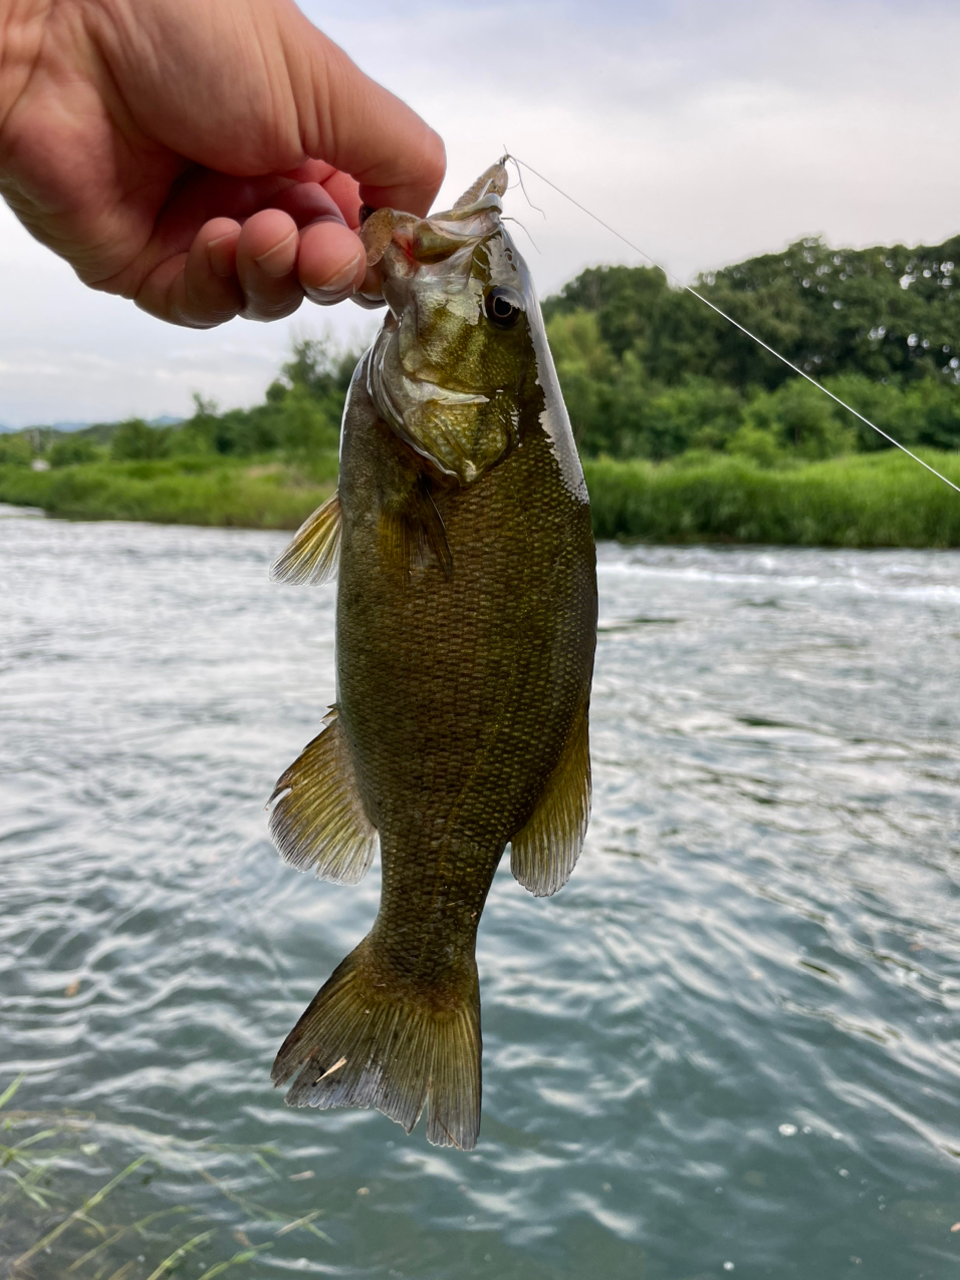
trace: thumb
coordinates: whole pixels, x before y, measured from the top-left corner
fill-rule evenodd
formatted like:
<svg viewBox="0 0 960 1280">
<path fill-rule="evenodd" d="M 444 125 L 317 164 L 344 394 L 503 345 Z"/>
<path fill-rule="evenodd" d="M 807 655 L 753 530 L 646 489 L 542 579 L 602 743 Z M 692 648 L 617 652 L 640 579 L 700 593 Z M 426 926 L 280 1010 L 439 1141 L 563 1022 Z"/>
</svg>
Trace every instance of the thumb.
<svg viewBox="0 0 960 1280">
<path fill-rule="evenodd" d="M 297 97 L 304 151 L 314 159 L 321 159 L 357 179 L 362 200 L 374 207 L 387 206 L 422 216 L 427 213 L 444 178 L 446 162 L 443 140 L 405 103 L 362 72 L 343 50 L 304 19 L 309 38 L 297 40 L 297 48 L 287 53 L 302 64 L 290 79 L 302 87 Z"/>
</svg>

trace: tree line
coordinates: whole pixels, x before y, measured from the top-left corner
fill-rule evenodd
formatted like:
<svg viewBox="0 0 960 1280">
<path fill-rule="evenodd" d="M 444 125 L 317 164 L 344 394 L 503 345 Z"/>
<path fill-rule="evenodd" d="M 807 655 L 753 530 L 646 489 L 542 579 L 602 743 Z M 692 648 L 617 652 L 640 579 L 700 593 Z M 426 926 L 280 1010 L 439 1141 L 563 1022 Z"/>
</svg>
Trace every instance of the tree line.
<svg viewBox="0 0 960 1280">
<path fill-rule="evenodd" d="M 602 266 L 586 270 L 543 304 L 544 317 L 578 446 L 585 457 L 666 459 L 682 454 L 743 456 L 767 466 L 889 447 L 886 442 L 685 290 L 673 289 L 659 269 L 643 267 Z M 934 246 L 834 250 L 815 237 L 697 278 L 697 291 L 904 444 L 954 450 L 960 447 L 960 235 Z M 39 451 L 56 467 L 109 455 L 118 461 L 213 453 L 241 457 L 276 454 L 301 462 L 336 450 L 343 404 L 358 354 L 333 351 L 323 340 L 301 339 L 257 406 L 224 411 L 197 394 L 193 416 L 176 426 L 152 427 L 137 419 L 66 434 L 40 429 L 0 438 L 0 461 L 28 462 Z"/>
<path fill-rule="evenodd" d="M 614 267 L 589 268 L 544 303 L 544 316 L 578 445 L 586 456 L 665 458 L 692 450 L 740 453 L 771 463 L 790 455 L 811 459 L 888 447 L 885 441 L 688 292 L 672 288 L 658 268 Z M 960 444 L 960 238 L 935 246 L 833 250 L 816 237 L 697 278 L 695 290 L 902 442 L 955 450 Z"/>
</svg>

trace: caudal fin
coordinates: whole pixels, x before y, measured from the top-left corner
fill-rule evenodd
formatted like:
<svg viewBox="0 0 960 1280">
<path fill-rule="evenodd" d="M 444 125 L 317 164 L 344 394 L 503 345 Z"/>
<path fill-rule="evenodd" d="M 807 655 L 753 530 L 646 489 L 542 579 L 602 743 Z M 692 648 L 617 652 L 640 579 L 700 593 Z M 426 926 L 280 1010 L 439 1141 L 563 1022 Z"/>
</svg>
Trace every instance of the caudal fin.
<svg viewBox="0 0 960 1280">
<path fill-rule="evenodd" d="M 365 939 L 338 967 L 313 1000 L 279 1050 L 271 1075 L 276 1086 L 292 1081 L 285 1100 L 295 1106 L 376 1108 L 411 1132 L 426 1104 L 428 1142 L 469 1150 L 476 1145 L 480 1120 L 481 1082 L 481 1047 L 479 993 L 475 968 L 468 974 L 461 1000 L 452 1003 L 446 990 L 442 1000 L 392 990 L 378 980 L 369 939 Z"/>
</svg>

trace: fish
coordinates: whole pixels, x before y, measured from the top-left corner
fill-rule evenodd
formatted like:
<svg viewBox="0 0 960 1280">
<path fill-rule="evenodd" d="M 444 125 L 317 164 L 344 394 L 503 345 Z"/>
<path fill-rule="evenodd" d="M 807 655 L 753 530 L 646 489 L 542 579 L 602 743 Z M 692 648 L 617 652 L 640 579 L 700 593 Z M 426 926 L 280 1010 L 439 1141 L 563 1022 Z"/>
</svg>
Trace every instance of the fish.
<svg viewBox="0 0 960 1280">
<path fill-rule="evenodd" d="M 428 1142 L 470 1150 L 478 1140 L 481 1106 L 481 1034 L 476 935 L 488 891 L 508 842 L 514 877 L 536 896 L 550 896 L 565 884 L 580 853 L 589 820 L 591 783 L 588 718 L 597 624 L 596 564 L 588 495 L 529 270 L 502 221 L 507 158 L 491 166 L 449 210 L 422 218 L 388 208 L 369 212 L 361 230 L 369 262 L 380 273 L 387 310 L 382 329 L 355 369 L 342 419 L 338 492 L 306 521 L 273 568 L 278 581 L 315 584 L 337 576 L 336 697 L 320 732 L 278 780 L 271 799 L 271 834 L 282 856 L 297 868 L 340 883 L 358 883 L 380 850 L 382 871 L 381 905 L 371 930 L 329 977 L 280 1047 L 271 1076 L 293 1106 L 376 1108 L 411 1132 L 425 1108 Z"/>
</svg>

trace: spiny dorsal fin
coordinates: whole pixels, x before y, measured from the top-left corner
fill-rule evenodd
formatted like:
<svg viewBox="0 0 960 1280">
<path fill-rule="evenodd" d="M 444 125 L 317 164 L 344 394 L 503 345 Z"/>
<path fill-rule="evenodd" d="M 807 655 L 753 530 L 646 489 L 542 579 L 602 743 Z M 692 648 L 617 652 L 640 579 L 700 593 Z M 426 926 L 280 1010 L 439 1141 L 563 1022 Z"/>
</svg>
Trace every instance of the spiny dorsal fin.
<svg viewBox="0 0 960 1280">
<path fill-rule="evenodd" d="M 335 576 L 338 564 L 341 538 L 341 513 L 339 496 L 337 491 L 299 527 L 290 544 L 276 561 L 271 570 L 271 579 L 287 583 L 319 585 Z"/>
<path fill-rule="evenodd" d="M 427 1105 L 427 1138 L 432 1144 L 470 1150 L 476 1145 L 480 1122 L 481 1084 L 480 1006 L 476 967 L 473 963 L 445 986 L 442 1000 L 429 991 L 415 992 L 380 970 L 370 935 L 341 963 L 307 1008 L 279 1051 L 271 1075 L 277 1086 L 292 1081 L 285 1100 L 294 1106 L 377 1108 L 410 1132 Z"/>
<path fill-rule="evenodd" d="M 521 831 L 512 840 L 511 869 L 518 882 L 538 897 L 552 895 L 566 883 L 579 856 L 589 820 L 591 782 L 587 712 L 586 707 L 568 740 L 563 755 L 550 778 L 533 814 Z"/>
<path fill-rule="evenodd" d="M 325 727 L 278 780 L 269 803 L 277 801 L 270 818 L 270 832 L 283 858 L 302 871 L 313 865 L 319 878 L 352 884 L 360 881 L 372 863 L 377 843 L 377 832 L 367 817 L 357 790 L 353 766 L 336 707 L 332 707 L 324 721 Z"/>
</svg>

